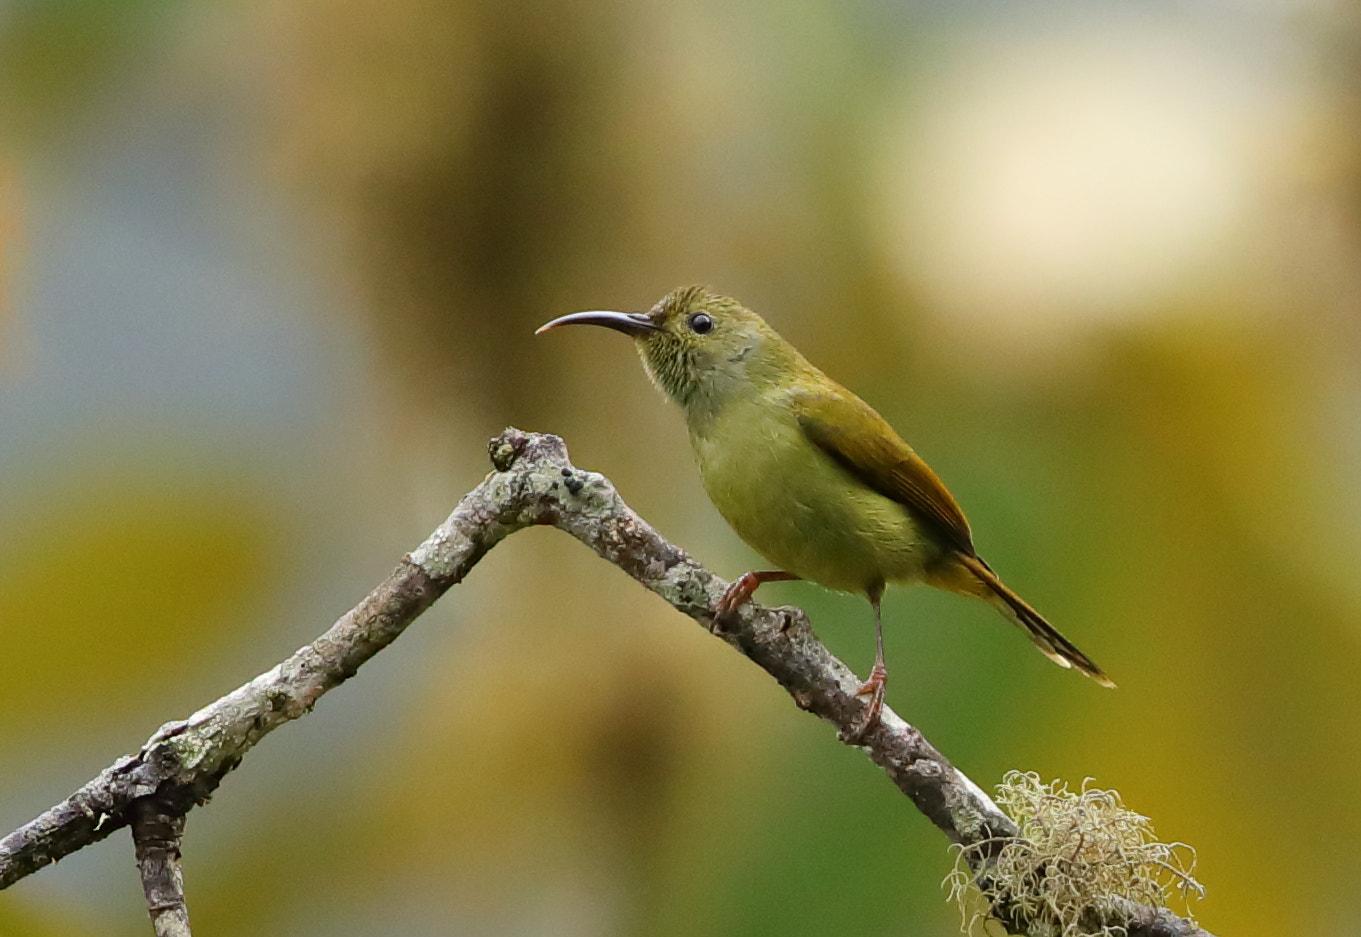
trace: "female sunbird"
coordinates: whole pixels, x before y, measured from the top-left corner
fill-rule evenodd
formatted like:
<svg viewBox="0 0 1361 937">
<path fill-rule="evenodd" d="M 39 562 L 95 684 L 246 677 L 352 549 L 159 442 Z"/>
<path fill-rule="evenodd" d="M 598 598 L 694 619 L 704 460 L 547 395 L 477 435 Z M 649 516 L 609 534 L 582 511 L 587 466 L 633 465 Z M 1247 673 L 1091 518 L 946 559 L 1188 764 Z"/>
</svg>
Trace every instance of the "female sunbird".
<svg viewBox="0 0 1361 937">
<path fill-rule="evenodd" d="M 965 516 L 939 478 L 873 408 L 816 368 L 753 311 L 702 286 L 688 286 L 669 293 L 646 314 L 589 310 L 548 321 L 538 332 L 573 324 L 602 325 L 633 337 L 650 379 L 684 409 L 693 450 L 709 497 L 737 534 L 778 569 L 747 572 L 727 589 L 715 609 L 718 617 L 732 612 L 766 581 L 806 579 L 836 590 L 865 594 L 875 611 L 876 657 L 870 676 L 857 691 L 870 698 L 857 739 L 878 723 L 886 682 L 879 604 L 886 584 L 919 582 L 988 601 L 1024 630 L 1040 651 L 1062 667 L 1073 667 L 1105 686 L 1115 686 L 1099 667 L 1002 582 L 976 552 Z"/>
</svg>

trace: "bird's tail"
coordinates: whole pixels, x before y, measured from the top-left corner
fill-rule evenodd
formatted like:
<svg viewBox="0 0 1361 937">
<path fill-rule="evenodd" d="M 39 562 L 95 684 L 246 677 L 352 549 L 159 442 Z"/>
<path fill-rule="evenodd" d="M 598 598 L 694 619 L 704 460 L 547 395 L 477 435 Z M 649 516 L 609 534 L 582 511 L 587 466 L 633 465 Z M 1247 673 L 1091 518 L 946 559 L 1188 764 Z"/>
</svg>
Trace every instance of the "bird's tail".
<svg viewBox="0 0 1361 937">
<path fill-rule="evenodd" d="M 981 558 L 960 553 L 959 560 L 988 590 L 983 597 L 990 598 L 1003 614 L 1024 630 L 1037 648 L 1054 662 L 1066 668 L 1074 667 L 1103 686 L 1115 688 L 1115 683 L 1102 671 L 1100 667 L 1052 626 L 1034 609 L 1003 583 Z"/>
</svg>

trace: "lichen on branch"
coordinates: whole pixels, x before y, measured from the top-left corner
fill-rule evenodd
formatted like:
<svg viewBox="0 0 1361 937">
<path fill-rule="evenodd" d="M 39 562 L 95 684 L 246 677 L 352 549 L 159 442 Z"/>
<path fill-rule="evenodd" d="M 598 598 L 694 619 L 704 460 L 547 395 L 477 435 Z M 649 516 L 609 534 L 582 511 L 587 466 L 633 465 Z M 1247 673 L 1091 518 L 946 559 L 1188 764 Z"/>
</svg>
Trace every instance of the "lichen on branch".
<svg viewBox="0 0 1361 937">
<path fill-rule="evenodd" d="M 1124 807 L 1118 791 L 1095 788 L 1088 778 L 1076 793 L 1060 780 L 1043 783 L 1037 774 L 1009 771 L 997 787 L 995 800 L 1016 823 L 1020 835 L 991 843 L 979 842 L 958 847 L 956 865 L 946 879 L 951 899 L 958 905 L 966 932 L 979 920 L 999 914 L 1027 921 L 1033 934 L 1042 929 L 1058 937 L 1122 937 L 1129 933 L 1129 905 L 1166 910 L 1175 902 L 1188 912 L 1190 899 L 1203 897 L 1204 889 L 1192 875 L 1196 861 L 1195 850 L 1183 843 L 1159 841 L 1148 818 Z"/>
</svg>

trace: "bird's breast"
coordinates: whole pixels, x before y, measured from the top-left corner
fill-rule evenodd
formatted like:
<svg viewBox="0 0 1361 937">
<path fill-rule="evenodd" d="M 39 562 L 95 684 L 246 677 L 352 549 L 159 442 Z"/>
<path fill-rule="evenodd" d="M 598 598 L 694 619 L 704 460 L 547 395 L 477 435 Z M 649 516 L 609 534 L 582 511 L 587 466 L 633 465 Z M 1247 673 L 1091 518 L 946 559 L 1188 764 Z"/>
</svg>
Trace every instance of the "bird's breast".
<svg viewBox="0 0 1361 937">
<path fill-rule="evenodd" d="M 916 523 L 902 505 L 864 486 L 812 444 L 801 430 L 793 411 L 768 395 L 731 403 L 703 432 L 690 435 L 706 490 L 721 514 L 739 536 L 776 567 L 833 589 L 862 592 L 879 581 L 909 581 L 921 578 L 924 566 L 933 556 L 933 545 L 921 537 Z"/>
</svg>

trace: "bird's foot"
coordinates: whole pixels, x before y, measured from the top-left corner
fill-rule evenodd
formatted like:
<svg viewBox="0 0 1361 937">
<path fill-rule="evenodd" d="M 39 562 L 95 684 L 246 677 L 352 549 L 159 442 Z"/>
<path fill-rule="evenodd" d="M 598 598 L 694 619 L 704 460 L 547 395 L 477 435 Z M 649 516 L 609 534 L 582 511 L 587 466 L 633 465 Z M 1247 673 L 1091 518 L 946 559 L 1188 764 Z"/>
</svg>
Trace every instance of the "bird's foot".
<svg viewBox="0 0 1361 937">
<path fill-rule="evenodd" d="M 867 680 L 862 683 L 856 691 L 856 696 L 869 696 L 870 699 L 859 721 L 845 734 L 845 740 L 852 744 L 859 744 L 879 723 L 885 694 L 887 679 L 886 669 L 882 662 L 876 662 Z"/>
<path fill-rule="evenodd" d="M 738 608 L 750 601 L 753 594 L 764 580 L 754 570 L 744 574 L 730 584 L 716 603 L 712 625 L 710 630 L 714 632 L 725 630 L 725 626 L 735 615 Z"/>
<path fill-rule="evenodd" d="M 732 616 L 740 606 L 748 602 L 758 587 L 765 582 L 798 580 L 798 575 L 778 570 L 757 570 L 745 573 L 727 587 L 715 606 L 713 623 L 710 630 L 716 631 L 721 629 L 724 621 Z"/>
<path fill-rule="evenodd" d="M 715 607 L 715 617 L 719 618 L 731 615 L 742 605 L 748 602 L 762 581 L 755 572 L 747 572 L 729 585 L 718 601 Z"/>
</svg>

